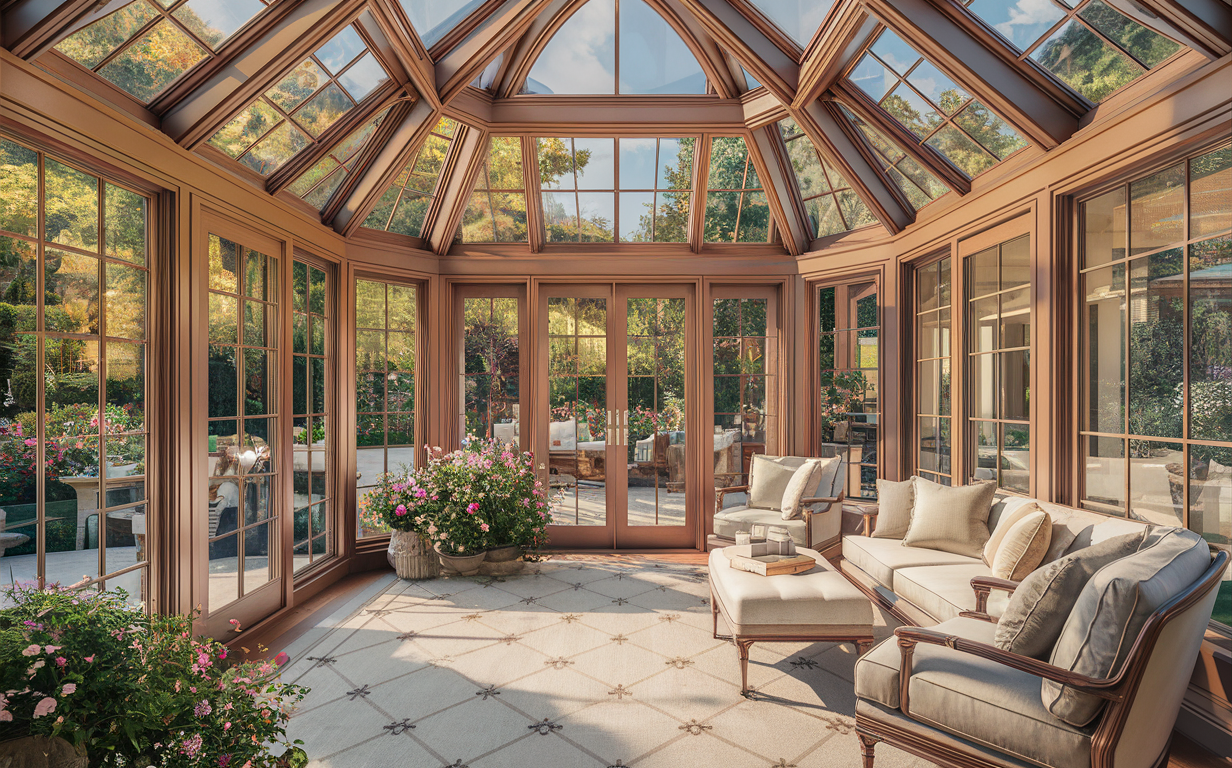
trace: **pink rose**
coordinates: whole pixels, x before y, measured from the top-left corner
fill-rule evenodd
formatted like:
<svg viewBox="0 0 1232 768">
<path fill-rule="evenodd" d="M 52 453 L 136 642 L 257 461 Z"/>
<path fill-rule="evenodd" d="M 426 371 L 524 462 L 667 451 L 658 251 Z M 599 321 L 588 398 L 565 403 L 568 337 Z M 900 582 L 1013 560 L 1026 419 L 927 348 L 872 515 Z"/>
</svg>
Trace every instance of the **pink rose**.
<svg viewBox="0 0 1232 768">
<path fill-rule="evenodd" d="M 29 646 L 22 651 L 22 655 L 28 657 L 36 655 L 41 652 L 41 646 L 35 644 Z"/>
<path fill-rule="evenodd" d="M 490 527 L 487 523 L 482 523 L 480 526 L 481 530 L 485 533 L 489 531 Z"/>
<path fill-rule="evenodd" d="M 67 683 L 62 687 L 61 695 L 70 695 L 75 693 L 77 687 L 75 683 Z"/>
<path fill-rule="evenodd" d="M 35 718 L 47 715 L 55 711 L 57 702 L 55 698 L 45 697 L 37 703 L 33 716 Z"/>
</svg>

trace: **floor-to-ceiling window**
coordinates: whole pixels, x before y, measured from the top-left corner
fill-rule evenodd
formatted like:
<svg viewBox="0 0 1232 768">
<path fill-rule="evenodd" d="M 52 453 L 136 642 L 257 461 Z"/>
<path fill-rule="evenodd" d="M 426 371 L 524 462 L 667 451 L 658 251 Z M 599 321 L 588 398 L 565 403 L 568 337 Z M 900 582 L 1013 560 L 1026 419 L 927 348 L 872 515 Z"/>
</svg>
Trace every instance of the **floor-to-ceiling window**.
<svg viewBox="0 0 1232 768">
<path fill-rule="evenodd" d="M 915 469 L 919 476 L 950 486 L 954 481 L 951 457 L 952 437 L 951 392 L 952 379 L 951 342 L 952 317 L 951 310 L 951 259 L 947 257 L 915 269 L 915 336 L 916 382 Z"/>
<path fill-rule="evenodd" d="M 1232 147 L 1225 147 L 1189 158 L 1118 186 L 1081 203 L 1081 256 L 1081 503 L 1088 508 L 1166 525 L 1187 525 L 1217 547 L 1232 545 Z M 1225 582 L 1216 620 L 1232 624 L 1232 582 Z"/>
<path fill-rule="evenodd" d="M 714 451 L 714 477 L 716 488 L 745 484 L 752 455 L 756 453 L 777 453 L 779 434 L 779 357 L 775 289 L 754 287 L 715 287 L 712 306 Z"/>
<path fill-rule="evenodd" d="M 462 290 L 461 301 L 462 323 L 460 329 L 459 402 L 461 410 L 459 417 L 462 439 L 495 439 L 507 444 L 521 446 L 521 426 L 520 303 L 516 287 L 505 290 L 477 286 Z M 474 292 L 493 295 L 474 296 L 464 294 Z"/>
<path fill-rule="evenodd" d="M 292 490 L 293 556 L 296 573 L 335 552 L 332 534 L 336 493 L 334 487 L 332 435 L 333 394 L 334 285 L 332 272 L 322 263 L 295 258 L 292 263 L 291 288 L 292 310 L 292 406 L 293 486 Z"/>
<path fill-rule="evenodd" d="M 876 499 L 876 480 L 878 476 L 879 373 L 880 369 L 879 348 L 880 319 L 877 280 L 860 279 L 819 288 L 816 295 L 817 317 L 817 360 L 818 382 L 815 407 L 823 455 L 845 455 L 847 464 L 846 495 L 850 498 Z"/>
<path fill-rule="evenodd" d="M 358 479 L 359 513 L 358 537 L 388 533 L 364 508 L 361 497 L 378 481 L 381 474 L 414 467 L 417 441 L 416 404 L 418 289 L 414 284 L 388 282 L 361 278 L 355 281 L 355 361 L 357 422 L 355 436 Z"/>
<path fill-rule="evenodd" d="M 148 339 L 150 247 L 148 199 L 61 159 L 0 137 L 0 543 L 4 581 L 74 584 L 89 578 L 105 589 L 124 588 L 133 602 L 149 606 L 150 588 L 146 483 Z"/>
</svg>

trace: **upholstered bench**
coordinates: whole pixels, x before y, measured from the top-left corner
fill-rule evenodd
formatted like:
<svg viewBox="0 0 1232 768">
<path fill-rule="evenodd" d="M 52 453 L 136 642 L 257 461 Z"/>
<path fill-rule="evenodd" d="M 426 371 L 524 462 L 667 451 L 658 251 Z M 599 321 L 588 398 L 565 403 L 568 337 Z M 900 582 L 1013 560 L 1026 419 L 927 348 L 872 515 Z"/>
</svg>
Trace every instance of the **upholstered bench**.
<svg viewBox="0 0 1232 768">
<path fill-rule="evenodd" d="M 728 553 L 737 548 L 725 548 L 712 551 L 709 558 L 711 600 L 715 638 L 719 640 L 718 617 L 721 612 L 737 647 L 741 664 L 742 692 L 747 694 L 749 649 L 755 641 L 782 642 L 853 642 L 861 655 L 873 644 L 873 611 L 870 600 L 815 550 L 797 547 L 797 552 L 811 557 L 818 562 L 812 570 L 792 575 L 762 576 L 731 568 Z"/>
</svg>

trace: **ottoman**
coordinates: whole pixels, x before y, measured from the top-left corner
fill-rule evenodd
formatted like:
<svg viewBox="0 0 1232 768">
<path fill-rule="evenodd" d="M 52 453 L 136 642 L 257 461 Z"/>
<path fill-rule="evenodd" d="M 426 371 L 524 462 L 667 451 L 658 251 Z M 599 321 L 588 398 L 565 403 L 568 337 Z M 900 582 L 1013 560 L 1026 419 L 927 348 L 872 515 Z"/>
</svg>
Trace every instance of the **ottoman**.
<svg viewBox="0 0 1232 768">
<path fill-rule="evenodd" d="M 812 570 L 792 575 L 761 576 L 732 568 L 724 549 L 715 549 L 709 555 L 709 578 L 715 639 L 722 639 L 717 630 L 718 617 L 721 612 L 731 631 L 741 661 L 742 693 L 747 695 L 749 649 L 755 641 L 798 642 L 853 642 L 861 655 L 873 645 L 873 609 L 869 599 L 816 551 L 797 547 L 797 552 L 811 557 L 818 562 Z"/>
</svg>

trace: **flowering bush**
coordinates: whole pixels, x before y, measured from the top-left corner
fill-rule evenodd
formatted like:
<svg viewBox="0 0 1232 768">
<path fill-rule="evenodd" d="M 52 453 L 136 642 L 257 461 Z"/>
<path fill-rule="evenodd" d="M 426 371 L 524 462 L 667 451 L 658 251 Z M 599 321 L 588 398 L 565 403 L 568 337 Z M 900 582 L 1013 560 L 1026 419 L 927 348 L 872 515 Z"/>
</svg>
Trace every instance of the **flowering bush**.
<svg viewBox="0 0 1232 768">
<path fill-rule="evenodd" d="M 128 605 L 123 591 L 103 593 L 52 586 L 45 589 L 16 586 L 8 591 L 14 606 L 0 611 L 0 741 L 26 735 L 59 736 L 88 750 L 92 766 L 158 766 L 162 768 L 265 768 L 306 766 L 307 756 L 285 738 L 290 707 L 302 699 L 308 689 L 277 682 L 278 667 L 287 659 L 282 653 L 272 662 L 233 664 L 224 644 L 192 637 L 192 616 L 150 616 Z"/>
</svg>

